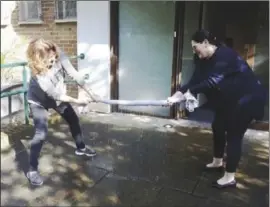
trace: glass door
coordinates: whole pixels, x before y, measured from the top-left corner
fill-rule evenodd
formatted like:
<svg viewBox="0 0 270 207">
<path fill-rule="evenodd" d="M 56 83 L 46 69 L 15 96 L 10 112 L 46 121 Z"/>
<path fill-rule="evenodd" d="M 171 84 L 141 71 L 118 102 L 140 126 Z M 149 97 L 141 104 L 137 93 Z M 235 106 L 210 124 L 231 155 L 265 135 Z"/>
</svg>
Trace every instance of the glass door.
<svg viewBox="0 0 270 207">
<path fill-rule="evenodd" d="M 119 4 L 119 59 L 119 67 L 118 71 L 119 77 L 119 99 L 138 100 L 156 100 L 165 99 L 171 95 L 171 83 L 173 54 L 174 34 L 175 6 L 174 2 L 161 2 L 120 1 Z M 170 107 L 139 107 L 123 106 L 119 105 L 119 111 L 124 111 L 144 113 L 160 116 L 170 116 Z"/>
</svg>

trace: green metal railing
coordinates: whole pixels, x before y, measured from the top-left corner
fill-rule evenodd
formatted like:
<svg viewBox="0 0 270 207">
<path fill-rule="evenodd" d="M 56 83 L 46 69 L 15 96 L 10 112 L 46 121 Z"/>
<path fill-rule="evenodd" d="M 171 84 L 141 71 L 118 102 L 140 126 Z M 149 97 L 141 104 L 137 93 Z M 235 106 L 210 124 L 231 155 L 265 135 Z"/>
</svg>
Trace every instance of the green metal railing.
<svg viewBox="0 0 270 207">
<path fill-rule="evenodd" d="M 27 62 L 17 62 L 15 63 L 1 64 L 1 70 L 6 68 L 17 67 L 23 67 L 22 76 L 23 81 L 22 79 L 23 84 L 22 89 L 17 90 L 9 92 L 1 92 L 1 98 L 8 97 L 13 96 L 11 95 L 23 94 L 24 104 L 24 113 L 25 123 L 28 124 L 29 124 L 29 109 L 27 99 L 27 94 L 28 90 L 27 83 L 27 71 L 26 66 L 27 68 Z M 83 53 L 78 56 L 73 56 L 69 58 L 71 59 L 76 59 L 74 58 L 83 59 L 85 58 L 85 55 Z M 65 81 L 68 82 L 70 81 Z"/>
</svg>

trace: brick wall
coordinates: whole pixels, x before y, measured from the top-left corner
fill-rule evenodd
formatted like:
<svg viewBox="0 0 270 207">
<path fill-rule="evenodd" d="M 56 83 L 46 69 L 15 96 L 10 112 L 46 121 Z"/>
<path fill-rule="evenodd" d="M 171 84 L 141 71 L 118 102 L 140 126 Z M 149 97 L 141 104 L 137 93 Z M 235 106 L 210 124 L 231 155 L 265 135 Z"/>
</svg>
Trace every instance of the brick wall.
<svg viewBox="0 0 270 207">
<path fill-rule="evenodd" d="M 16 8 L 12 14 L 12 18 L 11 22 L 15 32 L 21 37 L 31 38 L 36 37 L 41 37 L 52 40 L 62 48 L 68 56 L 72 56 L 77 55 L 77 26 L 76 22 L 55 22 L 54 18 L 55 14 L 55 0 L 41 0 L 43 20 L 43 24 L 18 24 L 19 16 L 18 5 L 17 1 Z M 77 86 L 73 85 L 68 85 L 68 94 L 76 98 L 78 92 L 77 90 Z M 72 62 L 75 68 L 77 68 L 77 60 L 73 59 Z"/>
</svg>

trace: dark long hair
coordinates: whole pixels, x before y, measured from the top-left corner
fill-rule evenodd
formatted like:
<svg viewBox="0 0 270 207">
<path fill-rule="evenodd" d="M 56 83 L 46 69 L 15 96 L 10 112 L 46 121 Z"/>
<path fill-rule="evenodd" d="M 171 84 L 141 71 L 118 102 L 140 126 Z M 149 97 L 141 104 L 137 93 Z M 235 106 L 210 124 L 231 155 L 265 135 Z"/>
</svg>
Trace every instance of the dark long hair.
<svg viewBox="0 0 270 207">
<path fill-rule="evenodd" d="M 197 30 L 192 36 L 191 40 L 192 40 L 198 43 L 202 43 L 204 40 L 208 40 L 209 43 L 213 45 L 220 46 L 221 46 L 221 44 L 213 34 L 206 30 L 202 29 L 201 30 Z"/>
</svg>

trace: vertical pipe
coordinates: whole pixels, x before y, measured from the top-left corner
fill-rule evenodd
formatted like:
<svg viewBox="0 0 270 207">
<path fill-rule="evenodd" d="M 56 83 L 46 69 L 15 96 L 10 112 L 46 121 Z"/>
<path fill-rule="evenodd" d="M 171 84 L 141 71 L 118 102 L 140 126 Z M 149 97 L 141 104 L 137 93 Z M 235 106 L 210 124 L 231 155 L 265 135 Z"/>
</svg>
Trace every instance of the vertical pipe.
<svg viewBox="0 0 270 207">
<path fill-rule="evenodd" d="M 111 52 L 110 65 L 110 74 L 112 78 L 110 88 L 110 98 L 113 99 L 119 99 L 119 76 L 118 72 L 119 70 L 118 66 L 119 50 L 119 2 L 117 1 L 111 1 L 110 4 L 110 48 Z M 120 110 L 119 109 L 118 105 L 112 105 L 111 108 L 111 112 L 117 112 Z"/>
<path fill-rule="evenodd" d="M 23 77 L 23 81 L 24 97 L 24 108 L 25 124 L 27 124 L 28 126 L 29 122 L 29 112 L 28 108 L 27 95 L 27 72 L 25 66 L 23 66 L 23 71 L 22 73 Z"/>
<path fill-rule="evenodd" d="M 11 116 L 12 112 L 12 97 L 10 96 L 8 96 L 8 116 Z"/>
</svg>

